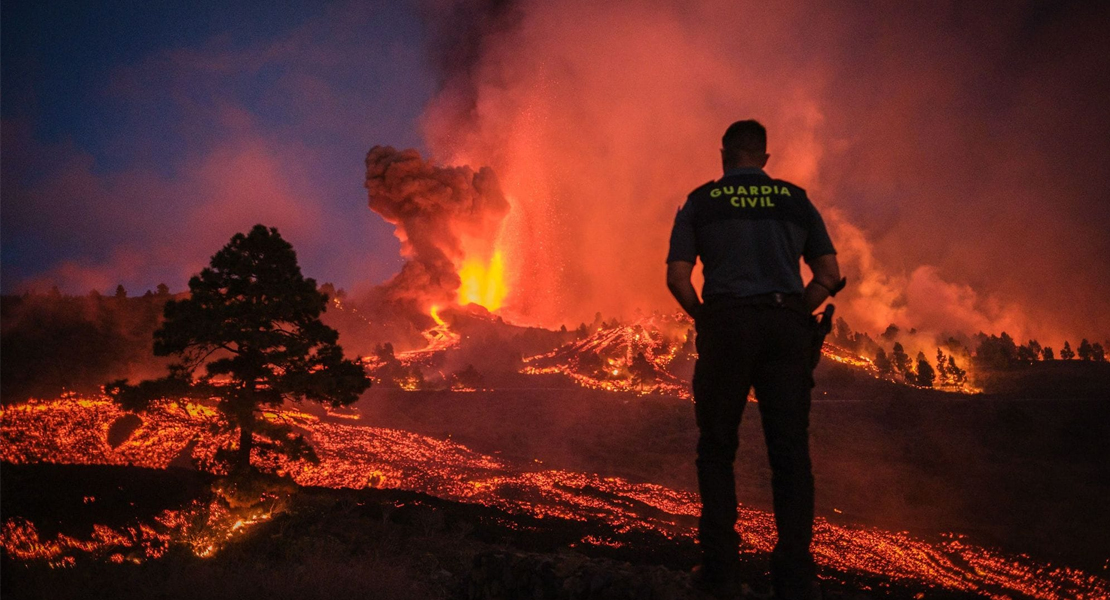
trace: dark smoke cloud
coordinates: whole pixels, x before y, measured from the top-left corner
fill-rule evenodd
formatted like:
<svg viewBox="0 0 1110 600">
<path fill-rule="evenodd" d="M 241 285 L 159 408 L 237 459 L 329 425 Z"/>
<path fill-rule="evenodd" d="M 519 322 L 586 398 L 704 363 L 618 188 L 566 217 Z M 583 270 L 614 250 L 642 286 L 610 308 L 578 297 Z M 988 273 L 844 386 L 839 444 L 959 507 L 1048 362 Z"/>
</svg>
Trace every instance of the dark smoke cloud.
<svg viewBox="0 0 1110 600">
<path fill-rule="evenodd" d="M 432 152 L 453 162 L 491 165 L 514 206 L 506 222 L 507 268 L 516 276 L 506 308 L 549 325 L 602 312 L 627 315 L 638 308 L 673 308 L 661 275 L 667 235 L 675 209 L 690 189 L 719 174 L 718 141 L 727 124 L 739 118 L 759 117 L 770 129 L 771 173 L 806 186 L 829 222 L 853 285 L 837 300 L 852 324 L 878 333 L 890 322 L 938 335 L 954 330 L 1007 331 L 1019 339 L 1034 337 L 1051 342 L 1109 335 L 1110 259 L 1110 169 L 1110 115 L 1103 103 L 1110 94 L 1110 55 L 1103 40 L 1110 10 L 1105 4 L 1025 2 L 993 6 L 955 2 L 889 3 L 864 9 L 854 2 L 606 2 L 526 0 L 515 2 L 429 2 L 428 16 L 435 56 L 453 56 L 444 66 L 442 89 L 423 117 Z"/>
<path fill-rule="evenodd" d="M 468 167 L 441 167 L 424 160 L 415 149 L 399 151 L 391 147 L 374 146 L 366 156 L 366 184 L 370 208 L 396 227 L 396 234 L 402 244 L 401 253 L 407 259 L 399 273 L 381 287 L 386 300 L 425 312 L 431 305 L 453 304 L 460 284 L 458 266 L 464 258 L 476 256 L 488 260 L 502 221 L 510 209 L 492 169 L 484 167 L 476 172 Z"/>
</svg>

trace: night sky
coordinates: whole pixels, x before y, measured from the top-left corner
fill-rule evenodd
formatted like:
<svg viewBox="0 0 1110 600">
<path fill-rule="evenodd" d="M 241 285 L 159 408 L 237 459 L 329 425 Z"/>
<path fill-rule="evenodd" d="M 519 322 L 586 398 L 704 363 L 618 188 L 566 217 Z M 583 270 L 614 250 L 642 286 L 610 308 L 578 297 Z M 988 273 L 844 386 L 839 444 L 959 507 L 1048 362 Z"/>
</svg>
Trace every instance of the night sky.
<svg viewBox="0 0 1110 600">
<path fill-rule="evenodd" d="M 401 264 L 391 228 L 366 208 L 363 159 L 368 148 L 377 142 L 420 148 L 417 119 L 434 89 L 433 73 L 425 66 L 421 23 L 409 8 L 393 2 L 346 6 L 307 2 L 264 11 L 256 2 L 26 2 L 3 2 L 2 111 L 3 116 L 2 283 L 5 292 L 58 285 L 66 292 L 111 291 L 118 282 L 135 294 L 165 282 L 176 291 L 233 234 L 259 222 L 275 226 L 295 245 L 307 275 L 349 286 L 382 281 Z"/>
<path fill-rule="evenodd" d="M 110 292 L 119 282 L 135 295 L 164 282 L 176 291 L 234 234 L 260 222 L 277 228 L 296 246 L 305 274 L 358 293 L 390 278 L 404 262 L 393 227 L 367 208 L 364 157 L 374 144 L 416 149 L 443 162 L 493 167 L 513 206 L 500 244 L 513 275 L 508 306 L 527 322 L 550 325 L 590 319 L 594 311 L 629 316 L 633 307 L 674 309 L 661 278 L 670 220 L 688 190 L 719 174 L 717 142 L 728 122 L 754 115 L 770 127 L 771 173 L 806 186 L 830 224 L 852 285 L 839 300 L 849 320 L 876 334 L 891 322 L 934 334 L 1003 330 L 1059 345 L 1064 337 L 1110 338 L 1110 168 L 1110 42 L 1110 4 L 1086 2 L 884 3 L 868 8 L 853 2 L 808 3 L 515 1 L 308 2 L 262 11 L 257 3 L 50 3 L 9 0 L 2 4 L 2 286 L 5 293 L 58 286 L 67 293 Z"/>
</svg>

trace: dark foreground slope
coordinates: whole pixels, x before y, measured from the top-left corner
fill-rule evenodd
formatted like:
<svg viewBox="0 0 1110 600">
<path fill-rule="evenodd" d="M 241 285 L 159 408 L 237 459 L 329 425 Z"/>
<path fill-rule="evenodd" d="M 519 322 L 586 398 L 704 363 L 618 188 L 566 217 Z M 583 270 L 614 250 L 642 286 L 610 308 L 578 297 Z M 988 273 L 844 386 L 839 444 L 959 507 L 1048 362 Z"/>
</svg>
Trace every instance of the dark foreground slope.
<svg viewBox="0 0 1110 600">
<path fill-rule="evenodd" d="M 1012 383 L 1009 393 L 966 395 L 918 389 L 883 381 L 830 361 L 821 362 L 811 417 L 812 451 L 817 488 L 817 514 L 837 524 L 860 524 L 922 535 L 959 532 L 982 544 L 1103 573 L 1110 546 L 1110 503 L 1110 401 L 1110 378 L 1106 379 L 1101 397 L 1089 393 L 1103 365 L 1066 365 L 993 374 L 994 379 Z M 474 450 L 522 462 L 541 461 L 546 468 L 591 472 L 692 491 L 697 489 L 693 459 L 697 435 L 692 402 L 684 399 L 560 388 L 536 376 L 536 388 L 456 394 L 372 389 L 359 404 L 362 422 L 455 440 Z M 748 404 L 742 425 L 737 465 L 738 496 L 744 505 L 771 510 L 770 477 L 757 404 Z M 1067 385 L 1082 370 L 1089 384 L 1079 390 Z M 1039 382 L 1023 394 L 1020 383 L 1031 377 Z"/>
<path fill-rule="evenodd" d="M 208 558 L 198 558 L 183 544 L 173 542 L 161 559 L 128 559 L 117 565 L 107 558 L 117 550 L 109 547 L 75 553 L 73 566 L 52 569 L 44 560 L 18 560 L 5 552 L 0 573 L 3 598 L 299 598 L 460 598 L 698 598 L 685 572 L 695 561 L 695 546 L 649 533 L 622 534 L 603 523 L 512 515 L 490 507 L 450 502 L 420 494 L 394 490 L 339 490 L 319 488 L 285 488 L 280 510 L 270 519 L 244 532 Z M 92 540 L 95 525 L 117 528 L 159 527 L 148 517 L 198 499 L 208 502 L 213 479 L 195 472 L 124 467 L 4 464 L 0 470 L 4 492 L 0 502 L 6 523 L 17 516 L 36 524 L 43 543 L 64 536 L 79 540 Z M 955 598 L 964 596 L 936 589 L 899 587 L 878 579 L 830 571 L 826 585 L 832 598 Z M 744 577 L 751 583 L 750 598 L 766 592 L 765 557 L 755 556 L 744 561 Z M 590 535 L 607 543 L 582 544 Z"/>
</svg>

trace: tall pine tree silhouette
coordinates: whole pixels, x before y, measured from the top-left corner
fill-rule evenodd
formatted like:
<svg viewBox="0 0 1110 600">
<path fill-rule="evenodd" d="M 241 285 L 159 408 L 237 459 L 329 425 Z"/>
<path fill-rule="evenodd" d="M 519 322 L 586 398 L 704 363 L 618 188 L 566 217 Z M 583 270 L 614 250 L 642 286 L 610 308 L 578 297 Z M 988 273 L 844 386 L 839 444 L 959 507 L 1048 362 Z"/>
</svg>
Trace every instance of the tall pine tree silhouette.
<svg viewBox="0 0 1110 600">
<path fill-rule="evenodd" d="M 283 455 L 291 459 L 316 459 L 309 444 L 288 427 L 260 418 L 260 410 L 281 406 L 286 400 L 306 400 L 338 406 L 353 404 L 371 383 L 360 363 L 344 358 L 337 332 L 320 321 L 328 300 L 312 279 L 303 277 L 293 247 L 281 237 L 276 229 L 257 225 L 247 234 L 236 234 L 229 243 L 212 257 L 210 265 L 189 280 L 189 298 L 166 302 L 163 325 L 154 334 L 154 354 L 177 357 L 166 377 L 131 385 L 126 381 L 111 382 L 106 388 L 110 396 L 127 410 L 144 410 L 158 399 L 215 398 L 224 430 L 239 432 L 237 448 L 221 448 L 217 458 L 233 471 L 250 471 L 252 453 Z"/>
</svg>

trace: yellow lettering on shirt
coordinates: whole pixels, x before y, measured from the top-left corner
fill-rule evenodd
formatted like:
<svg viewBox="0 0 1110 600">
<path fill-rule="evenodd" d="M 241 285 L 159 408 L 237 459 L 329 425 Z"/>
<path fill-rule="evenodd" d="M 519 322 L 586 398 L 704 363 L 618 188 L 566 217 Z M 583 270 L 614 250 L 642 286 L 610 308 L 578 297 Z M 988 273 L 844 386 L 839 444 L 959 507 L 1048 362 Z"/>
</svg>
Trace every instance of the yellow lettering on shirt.
<svg viewBox="0 0 1110 600">
<path fill-rule="evenodd" d="M 749 186 L 738 186 L 728 185 L 712 188 L 709 195 L 713 198 L 718 198 L 723 195 L 728 196 L 729 203 L 735 208 L 751 208 L 760 207 L 775 208 L 774 196 L 787 197 L 792 196 L 788 187 L 775 185 Z"/>
</svg>

